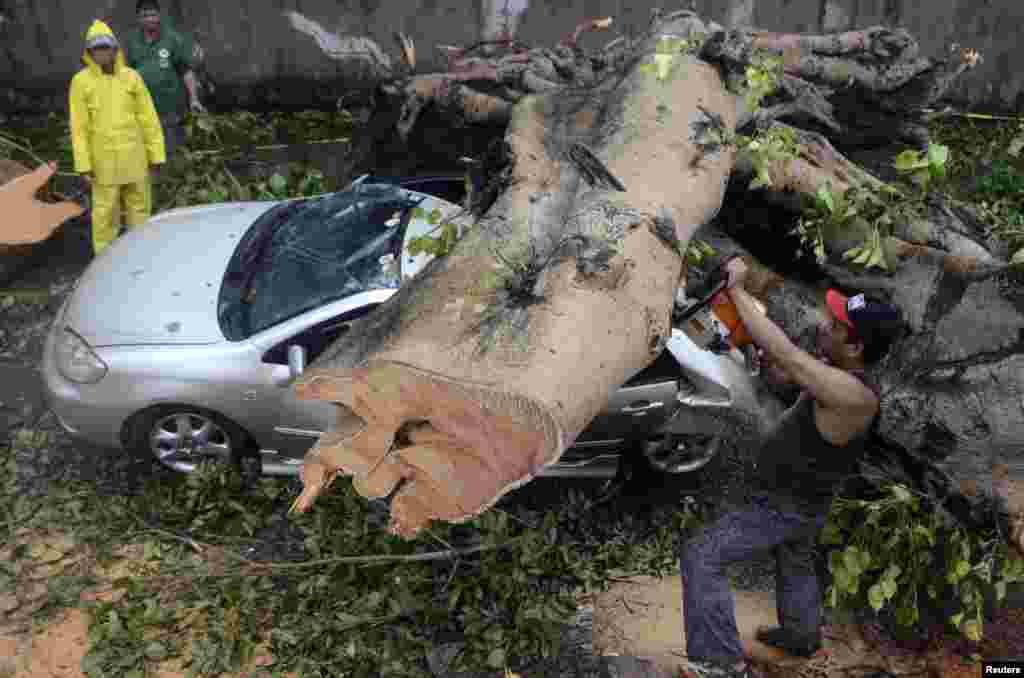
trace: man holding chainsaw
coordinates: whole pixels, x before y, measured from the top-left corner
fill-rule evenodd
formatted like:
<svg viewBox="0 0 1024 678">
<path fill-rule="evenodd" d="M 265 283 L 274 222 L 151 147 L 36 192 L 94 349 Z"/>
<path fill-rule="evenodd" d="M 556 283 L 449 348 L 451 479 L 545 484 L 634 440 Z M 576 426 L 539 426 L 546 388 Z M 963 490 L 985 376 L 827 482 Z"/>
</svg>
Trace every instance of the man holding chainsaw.
<svg viewBox="0 0 1024 678">
<path fill-rule="evenodd" d="M 864 380 L 864 369 L 884 356 L 903 327 L 897 308 L 861 295 L 850 297 L 829 289 L 814 356 L 795 345 L 778 326 L 759 310 L 754 299 L 743 287 L 749 268 L 739 258 L 727 262 L 728 286 L 723 294 L 729 295 L 746 330 L 768 358 L 767 374 L 801 388 L 801 396 L 779 419 L 762 442 L 757 464 L 753 502 L 747 507 L 727 513 L 686 544 L 680 558 L 687 653 L 694 676 L 752 677 L 736 626 L 733 597 L 724 571 L 725 565 L 773 550 L 777 565 L 776 584 L 778 627 L 758 631 L 758 640 L 798 656 L 811 656 L 821 647 L 822 604 L 814 557 L 817 535 L 824 524 L 836 489 L 844 479 L 854 474 L 880 410 L 879 396 Z"/>
</svg>

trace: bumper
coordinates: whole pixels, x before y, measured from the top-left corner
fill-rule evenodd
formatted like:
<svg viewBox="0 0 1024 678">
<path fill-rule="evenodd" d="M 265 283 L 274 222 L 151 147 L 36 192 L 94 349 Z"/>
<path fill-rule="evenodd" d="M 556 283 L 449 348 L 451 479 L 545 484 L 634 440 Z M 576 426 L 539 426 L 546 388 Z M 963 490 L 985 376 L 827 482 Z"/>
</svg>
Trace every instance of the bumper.
<svg viewBox="0 0 1024 678">
<path fill-rule="evenodd" d="M 53 412 L 63 430 L 73 437 L 102 447 L 122 449 L 121 430 L 126 419 L 124 407 L 102 398 L 102 381 L 98 384 L 77 384 L 64 378 L 57 369 L 54 357 L 54 347 L 55 333 L 51 330 L 45 344 L 41 369 L 44 399 L 49 410 Z M 53 327 L 59 327 L 59 316 Z"/>
</svg>

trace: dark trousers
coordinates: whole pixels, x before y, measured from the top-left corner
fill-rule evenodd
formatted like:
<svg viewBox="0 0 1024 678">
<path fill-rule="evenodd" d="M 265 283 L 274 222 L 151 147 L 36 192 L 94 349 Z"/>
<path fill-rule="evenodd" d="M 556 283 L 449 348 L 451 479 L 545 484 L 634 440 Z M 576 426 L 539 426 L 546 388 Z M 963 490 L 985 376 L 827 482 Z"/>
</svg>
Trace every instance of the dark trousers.
<svg viewBox="0 0 1024 678">
<path fill-rule="evenodd" d="M 159 117 L 164 135 L 166 160 L 168 164 L 176 153 L 179 147 L 184 144 L 186 135 L 182 116 L 175 114 L 166 114 Z"/>
<path fill-rule="evenodd" d="M 776 563 L 776 585 L 777 613 L 780 625 L 796 632 L 817 634 L 822 621 L 821 594 L 815 564 L 816 538 L 826 519 L 826 514 L 810 515 L 778 509 L 768 504 L 765 497 L 759 496 L 746 508 L 725 514 L 686 544 L 680 557 L 687 656 L 693 659 L 735 663 L 743 659 L 744 654 L 735 619 L 734 599 L 725 571 L 725 565 L 768 552 L 774 552 Z"/>
</svg>

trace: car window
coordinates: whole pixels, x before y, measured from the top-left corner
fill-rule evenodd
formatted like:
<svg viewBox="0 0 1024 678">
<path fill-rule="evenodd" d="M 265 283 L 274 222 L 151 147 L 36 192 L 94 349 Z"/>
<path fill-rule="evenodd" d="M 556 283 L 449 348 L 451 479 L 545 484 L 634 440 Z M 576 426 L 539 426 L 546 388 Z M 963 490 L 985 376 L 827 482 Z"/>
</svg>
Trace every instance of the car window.
<svg viewBox="0 0 1024 678">
<path fill-rule="evenodd" d="M 344 336 L 351 327 L 352 323 L 360 318 L 364 317 L 374 310 L 380 304 L 371 304 L 353 310 L 317 324 L 279 343 L 265 353 L 261 359 L 265 363 L 288 365 L 287 353 L 289 345 L 302 345 L 306 350 L 306 358 L 307 364 L 311 363 L 336 341 Z"/>
<path fill-rule="evenodd" d="M 461 205 L 465 197 L 465 181 L 460 178 L 430 178 L 422 180 L 414 180 L 403 182 L 403 186 L 411 190 L 427 194 L 446 201 L 455 205 Z"/>
<path fill-rule="evenodd" d="M 629 387 L 640 386 L 679 380 L 682 376 L 678 363 L 668 350 L 664 350 L 657 359 L 629 380 L 624 386 Z"/>
<path fill-rule="evenodd" d="M 229 339 L 237 341 L 331 301 L 369 290 L 399 288 L 398 262 L 406 226 L 417 201 L 396 186 L 364 186 L 304 201 L 289 212 L 279 225 L 275 226 L 258 258 L 248 262 L 237 252 L 228 268 L 218 310 L 222 328 Z M 248 280 L 247 287 L 237 280 Z M 253 270 L 245 271 L 247 262 Z"/>
</svg>

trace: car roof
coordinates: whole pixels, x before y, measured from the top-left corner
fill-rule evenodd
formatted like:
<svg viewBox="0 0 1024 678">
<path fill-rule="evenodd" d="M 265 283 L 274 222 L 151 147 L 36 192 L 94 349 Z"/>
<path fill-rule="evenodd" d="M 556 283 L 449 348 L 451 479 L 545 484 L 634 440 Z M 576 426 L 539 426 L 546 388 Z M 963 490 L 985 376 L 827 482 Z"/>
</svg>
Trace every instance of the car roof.
<svg viewBox="0 0 1024 678">
<path fill-rule="evenodd" d="M 432 196 L 456 204 L 460 203 L 465 192 L 465 175 L 452 173 L 407 177 L 400 177 L 366 174 L 360 176 L 351 182 L 350 187 L 362 184 L 385 184 L 396 185 L 404 189 Z"/>
</svg>

